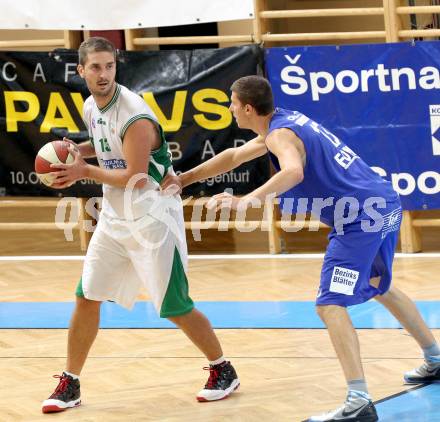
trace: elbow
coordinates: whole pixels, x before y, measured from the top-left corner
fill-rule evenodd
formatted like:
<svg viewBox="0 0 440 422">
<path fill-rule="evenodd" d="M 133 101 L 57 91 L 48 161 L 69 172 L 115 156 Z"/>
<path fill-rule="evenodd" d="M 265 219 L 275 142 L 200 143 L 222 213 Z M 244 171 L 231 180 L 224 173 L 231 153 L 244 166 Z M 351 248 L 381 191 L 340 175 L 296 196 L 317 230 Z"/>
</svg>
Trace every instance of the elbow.
<svg viewBox="0 0 440 422">
<path fill-rule="evenodd" d="M 304 179 L 304 172 L 302 168 L 297 171 L 297 184 L 301 183 Z"/>
<path fill-rule="evenodd" d="M 289 169 L 289 182 L 290 180 L 292 186 L 300 184 L 304 179 L 304 173 L 303 168 L 295 168 L 297 167 Z"/>
</svg>

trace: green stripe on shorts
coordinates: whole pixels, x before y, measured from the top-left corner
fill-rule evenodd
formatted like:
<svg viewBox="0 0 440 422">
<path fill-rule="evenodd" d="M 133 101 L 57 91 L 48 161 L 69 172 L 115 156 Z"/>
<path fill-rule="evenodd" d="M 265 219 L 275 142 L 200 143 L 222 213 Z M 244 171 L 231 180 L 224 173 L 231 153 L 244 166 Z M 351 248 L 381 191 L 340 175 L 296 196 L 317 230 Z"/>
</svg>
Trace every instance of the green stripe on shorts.
<svg viewBox="0 0 440 422">
<path fill-rule="evenodd" d="M 160 311 L 160 317 L 165 318 L 175 316 L 183 315 L 190 312 L 194 308 L 194 304 L 189 295 L 188 281 L 184 270 L 178 250 L 175 248 L 171 273 L 168 286 Z"/>
<path fill-rule="evenodd" d="M 75 293 L 77 297 L 84 297 L 84 294 L 82 286 L 82 277 L 81 277 L 76 289 Z"/>
</svg>

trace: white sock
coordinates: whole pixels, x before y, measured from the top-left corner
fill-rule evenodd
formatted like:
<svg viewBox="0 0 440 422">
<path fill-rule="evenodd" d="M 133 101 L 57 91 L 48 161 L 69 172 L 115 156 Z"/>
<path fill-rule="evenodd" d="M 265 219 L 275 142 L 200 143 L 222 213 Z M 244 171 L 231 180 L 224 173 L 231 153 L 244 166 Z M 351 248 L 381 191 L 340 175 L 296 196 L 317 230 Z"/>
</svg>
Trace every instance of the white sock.
<svg viewBox="0 0 440 422">
<path fill-rule="evenodd" d="M 79 379 L 79 376 L 72 373 L 66 372 L 68 371 L 64 371 L 65 374 L 71 376 L 74 380 Z"/>
<path fill-rule="evenodd" d="M 365 379 L 354 379 L 356 380 L 351 380 L 347 383 L 348 387 L 348 392 L 352 391 L 361 392 L 366 393 L 364 394 L 368 395 L 368 390 L 367 385 Z"/>
<path fill-rule="evenodd" d="M 428 364 L 435 365 L 440 362 L 440 350 L 439 346 L 436 342 L 431 345 L 431 346 L 424 348 L 423 349 L 424 357 Z"/>
<path fill-rule="evenodd" d="M 209 361 L 209 364 L 212 366 L 214 366 L 222 363 L 226 361 L 226 360 L 222 355 L 221 357 L 214 361 Z"/>
</svg>

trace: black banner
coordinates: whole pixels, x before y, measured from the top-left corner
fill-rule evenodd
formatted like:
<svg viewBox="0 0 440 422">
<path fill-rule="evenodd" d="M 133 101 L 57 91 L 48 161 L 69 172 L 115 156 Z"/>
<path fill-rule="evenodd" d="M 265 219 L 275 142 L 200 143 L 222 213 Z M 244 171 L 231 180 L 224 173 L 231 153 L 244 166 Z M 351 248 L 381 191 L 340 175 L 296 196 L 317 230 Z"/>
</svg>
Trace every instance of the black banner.
<svg viewBox="0 0 440 422">
<path fill-rule="evenodd" d="M 240 76 L 262 73 L 262 52 L 257 45 L 220 49 L 204 49 L 188 51 L 167 51 L 119 52 L 117 81 L 142 96 L 156 114 L 165 131 L 173 156 L 174 166 L 177 172 L 187 170 L 208 159 L 226 148 L 239 145 L 256 136 L 250 131 L 239 129 L 228 109 L 230 102 L 230 85 Z M 89 94 L 85 82 L 76 74 L 77 56 L 76 50 L 58 50 L 49 53 L 35 52 L 0 52 L 0 84 L 3 96 L 0 101 L 1 132 L 0 145 L 0 196 L 9 195 L 79 196 L 84 197 L 101 196 L 101 186 L 91 181 L 80 181 L 70 188 L 60 191 L 49 188 L 39 182 L 33 168 L 35 155 L 45 143 L 66 136 L 79 143 L 88 137 L 82 119 L 82 104 Z M 210 195 L 223 191 L 226 187 L 233 188 L 235 194 L 245 194 L 266 181 L 269 176 L 269 166 L 266 156 L 244 165 L 227 174 L 187 187 L 184 193 L 188 195 Z"/>
</svg>

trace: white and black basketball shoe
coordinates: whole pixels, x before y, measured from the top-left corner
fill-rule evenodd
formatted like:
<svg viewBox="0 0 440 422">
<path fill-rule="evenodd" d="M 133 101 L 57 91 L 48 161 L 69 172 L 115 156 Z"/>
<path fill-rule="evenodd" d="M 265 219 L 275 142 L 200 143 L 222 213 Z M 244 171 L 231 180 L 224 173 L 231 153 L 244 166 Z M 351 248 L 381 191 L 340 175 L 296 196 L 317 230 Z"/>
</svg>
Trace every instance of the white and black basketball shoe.
<svg viewBox="0 0 440 422">
<path fill-rule="evenodd" d="M 197 395 L 197 400 L 200 402 L 205 402 L 225 399 L 227 397 L 239 387 L 240 383 L 235 370 L 229 361 L 226 361 L 222 363 L 214 366 L 205 367 L 204 369 L 209 370 L 210 374 L 204 388 Z"/>
<path fill-rule="evenodd" d="M 76 407 L 81 404 L 80 395 L 80 384 L 79 379 L 74 379 L 69 375 L 64 373 L 61 375 L 54 375 L 54 378 L 59 378 L 59 383 L 52 395 L 42 403 L 42 412 L 45 413 L 61 412 L 69 408 Z"/>
</svg>

